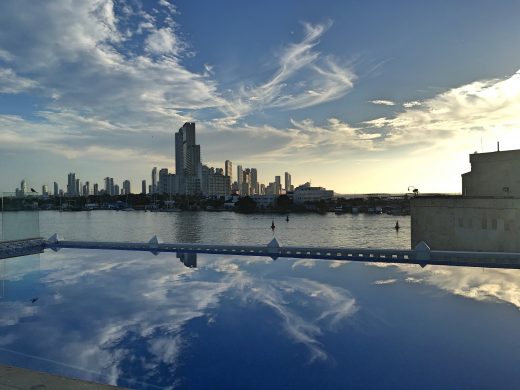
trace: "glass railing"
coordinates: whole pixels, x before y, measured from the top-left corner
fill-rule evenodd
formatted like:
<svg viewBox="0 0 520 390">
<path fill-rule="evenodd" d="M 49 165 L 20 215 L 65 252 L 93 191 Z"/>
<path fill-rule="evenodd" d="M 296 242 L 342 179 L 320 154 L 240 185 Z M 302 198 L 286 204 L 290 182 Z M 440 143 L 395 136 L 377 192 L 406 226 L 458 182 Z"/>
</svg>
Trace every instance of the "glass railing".
<svg viewBox="0 0 520 390">
<path fill-rule="evenodd" d="M 8 192 L 0 193 L 0 224 L 1 228 L 0 233 L 0 241 L 6 241 L 17 240 L 40 237 L 39 218 L 39 201 L 40 197 L 38 193 L 19 194 Z"/>
</svg>

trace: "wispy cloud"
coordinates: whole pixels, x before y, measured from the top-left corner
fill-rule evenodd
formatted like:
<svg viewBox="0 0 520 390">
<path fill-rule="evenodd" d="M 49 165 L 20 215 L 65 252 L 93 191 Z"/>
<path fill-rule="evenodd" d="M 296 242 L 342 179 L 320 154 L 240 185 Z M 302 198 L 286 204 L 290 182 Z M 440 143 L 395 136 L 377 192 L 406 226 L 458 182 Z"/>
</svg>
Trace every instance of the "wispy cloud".
<svg viewBox="0 0 520 390">
<path fill-rule="evenodd" d="M 394 106 L 396 104 L 392 101 L 388 100 L 371 100 L 370 102 L 376 105 Z"/>
<path fill-rule="evenodd" d="M 367 127 L 380 130 L 385 135 L 384 142 L 388 145 L 397 145 L 420 142 L 433 143 L 456 137 L 461 138 L 473 132 L 484 132 L 509 141 L 514 145 L 519 145 L 518 130 L 520 123 L 520 71 L 507 78 L 478 81 L 448 90 L 426 100 L 405 103 L 405 110 L 392 117 L 383 117 L 368 121 L 363 124 Z"/>
<path fill-rule="evenodd" d="M 35 88 L 39 84 L 33 80 L 17 75 L 12 69 L 0 67 L 0 93 L 7 94 L 16 94 L 22 92 Z"/>
<path fill-rule="evenodd" d="M 335 59 L 330 56 L 324 56 L 315 50 L 321 36 L 331 27 L 332 22 L 314 25 L 303 22 L 304 38 L 299 42 L 291 44 L 284 48 L 278 56 L 276 71 L 270 79 L 259 85 L 248 86 L 244 84 L 240 89 L 238 97 L 230 100 L 228 105 L 223 106 L 223 111 L 228 115 L 221 120 L 228 124 L 234 124 L 240 118 L 247 115 L 256 110 L 275 108 L 286 110 L 294 110 L 316 105 L 340 98 L 350 90 L 356 77 L 350 67 L 338 64 Z M 298 74 L 306 71 L 304 79 L 294 80 Z"/>
</svg>

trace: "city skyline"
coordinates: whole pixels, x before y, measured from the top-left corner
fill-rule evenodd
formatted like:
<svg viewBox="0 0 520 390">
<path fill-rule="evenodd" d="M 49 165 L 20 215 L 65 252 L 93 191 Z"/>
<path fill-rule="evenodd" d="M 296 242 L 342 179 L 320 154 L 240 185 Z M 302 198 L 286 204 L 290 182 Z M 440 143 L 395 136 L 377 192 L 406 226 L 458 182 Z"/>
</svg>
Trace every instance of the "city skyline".
<svg viewBox="0 0 520 390">
<path fill-rule="evenodd" d="M 274 181 L 266 185 L 258 181 L 258 170 L 254 168 L 242 169 L 241 165 L 237 165 L 237 181 L 233 182 L 232 163 L 229 159 L 224 162 L 224 168 L 211 167 L 203 163 L 201 159 L 201 145 L 196 144 L 196 123 L 187 121 L 174 135 L 175 151 L 175 174 L 167 168 L 152 167 L 150 184 L 146 186 L 146 179 L 141 180 L 141 195 L 182 195 L 212 197 L 228 197 L 232 195 L 248 196 L 253 195 L 281 195 L 294 191 L 294 187 L 291 183 L 291 175 L 288 171 L 284 173 L 285 181 L 282 187 L 280 176 L 275 176 Z M 138 194 L 131 191 L 131 180 L 125 179 L 120 187 L 113 177 L 108 176 L 103 179 L 104 185 L 101 189 L 96 181 L 91 187 L 89 180 L 83 182 L 75 172 L 70 172 L 67 176 L 67 185 L 61 189 L 57 181 L 53 181 L 53 192 L 49 191 L 49 185 L 41 184 L 41 194 L 30 186 L 25 179 L 21 180 L 20 187 L 11 192 L 17 196 L 31 195 L 78 197 L 96 196 L 106 194 L 112 196 Z M 307 182 L 301 186 L 309 190 L 311 183 Z M 318 191 L 326 190 L 317 188 Z"/>
<path fill-rule="evenodd" d="M 231 160 L 235 176 L 237 166 L 258 168 L 258 182 L 267 183 L 289 171 L 293 183 L 311 183 L 343 193 L 404 193 L 410 185 L 424 192 L 460 192 L 461 175 L 469 170 L 468 153 L 494 151 L 499 140 L 502 151 L 520 148 L 520 54 L 515 49 L 520 31 L 515 17 L 520 11 L 520 3 L 511 0 L 494 4 L 487 1 L 418 3 L 410 1 L 387 2 L 327 1 L 317 4 L 310 1 L 264 2 L 260 4 L 190 3 L 161 0 L 152 2 L 97 0 L 69 3 L 56 0 L 47 2 L 2 1 L 0 7 L 0 191 L 12 191 L 24 179 L 38 188 L 45 183 L 52 192 L 53 182 L 73 172 L 100 184 L 107 173 L 119 184 L 129 179 L 135 192 L 153 167 L 175 170 L 172 136 L 185 121 L 198 123 L 198 143 L 205 146 L 201 158 L 207 165 L 223 168 L 225 160 Z"/>
</svg>

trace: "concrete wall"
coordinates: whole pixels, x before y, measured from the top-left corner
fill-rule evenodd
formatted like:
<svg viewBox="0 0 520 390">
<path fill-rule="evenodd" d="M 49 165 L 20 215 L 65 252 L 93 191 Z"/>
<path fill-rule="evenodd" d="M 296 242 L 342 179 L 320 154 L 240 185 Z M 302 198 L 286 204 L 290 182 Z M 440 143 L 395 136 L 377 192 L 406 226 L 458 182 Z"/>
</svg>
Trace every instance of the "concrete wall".
<svg viewBox="0 0 520 390">
<path fill-rule="evenodd" d="M 505 197 L 509 196 L 516 197 L 520 197 L 520 150 L 507 151 L 487 153 L 476 153 L 470 155 L 471 171 L 462 175 L 462 194 L 465 196 L 486 196 Z"/>
<path fill-rule="evenodd" d="M 433 250 L 492 251 L 520 252 L 520 198 L 493 198 L 443 197 L 431 198 L 425 197 L 417 197 L 411 201 L 411 242 L 412 248 L 421 241 L 425 241 Z"/>
</svg>

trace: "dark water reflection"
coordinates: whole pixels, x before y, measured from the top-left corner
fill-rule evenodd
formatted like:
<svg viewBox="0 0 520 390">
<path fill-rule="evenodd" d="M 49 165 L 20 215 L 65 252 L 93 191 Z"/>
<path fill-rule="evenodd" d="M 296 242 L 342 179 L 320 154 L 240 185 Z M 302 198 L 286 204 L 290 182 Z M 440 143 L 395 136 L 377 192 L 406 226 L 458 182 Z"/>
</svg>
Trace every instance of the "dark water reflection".
<svg viewBox="0 0 520 390">
<path fill-rule="evenodd" d="M 0 300 L 0 362 L 81 378 L 139 388 L 182 388 L 197 389 L 220 388 L 310 388 L 518 388 L 517 362 L 520 358 L 520 272 L 446 267 L 390 266 L 325 261 L 254 258 L 163 253 L 156 256 L 147 253 L 62 250 L 0 262 L 0 277 L 3 294 Z"/>
</svg>

